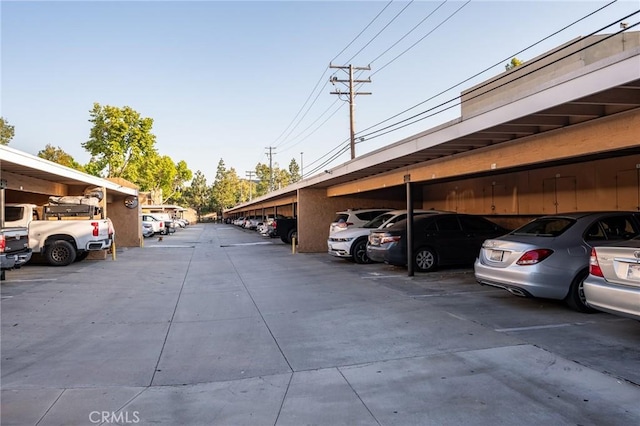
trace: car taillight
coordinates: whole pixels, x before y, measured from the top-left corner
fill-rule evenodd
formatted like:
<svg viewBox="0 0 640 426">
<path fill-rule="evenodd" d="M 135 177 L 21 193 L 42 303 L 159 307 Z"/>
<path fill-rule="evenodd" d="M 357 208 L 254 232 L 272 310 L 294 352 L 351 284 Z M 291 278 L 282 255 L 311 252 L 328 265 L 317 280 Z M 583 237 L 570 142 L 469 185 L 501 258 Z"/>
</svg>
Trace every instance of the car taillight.
<svg viewBox="0 0 640 426">
<path fill-rule="evenodd" d="M 390 243 L 392 242 L 396 242 L 400 241 L 401 237 L 402 236 L 382 236 L 380 240 L 380 244 Z"/>
<path fill-rule="evenodd" d="M 522 265 L 531 265 L 536 264 L 542 261 L 548 257 L 553 253 L 553 250 L 547 249 L 537 249 L 535 250 L 531 250 L 524 253 L 518 260 L 515 264 Z"/>
<path fill-rule="evenodd" d="M 99 223 L 97 222 L 91 222 L 91 224 L 93 227 L 93 231 L 92 235 L 97 237 L 99 234 Z"/>
<path fill-rule="evenodd" d="M 6 246 L 6 242 L 5 237 L 4 235 L 0 235 L 0 253 L 4 253 Z"/>
<path fill-rule="evenodd" d="M 599 265 L 599 263 L 597 257 L 596 250 L 592 247 L 590 258 L 590 268 L 589 270 L 590 274 L 594 275 L 595 276 L 604 277 L 603 273 Z"/>
</svg>

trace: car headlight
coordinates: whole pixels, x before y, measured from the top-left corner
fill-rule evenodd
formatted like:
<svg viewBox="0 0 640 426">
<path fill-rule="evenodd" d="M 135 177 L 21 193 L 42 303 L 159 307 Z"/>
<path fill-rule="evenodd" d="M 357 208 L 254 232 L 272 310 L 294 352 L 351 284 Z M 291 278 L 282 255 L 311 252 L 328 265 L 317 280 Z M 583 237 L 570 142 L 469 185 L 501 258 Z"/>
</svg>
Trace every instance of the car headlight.
<svg viewBox="0 0 640 426">
<path fill-rule="evenodd" d="M 337 237 L 333 237 L 329 239 L 331 240 L 329 241 L 334 242 L 348 242 L 353 240 L 353 237 L 343 237 L 345 238 Z"/>
</svg>

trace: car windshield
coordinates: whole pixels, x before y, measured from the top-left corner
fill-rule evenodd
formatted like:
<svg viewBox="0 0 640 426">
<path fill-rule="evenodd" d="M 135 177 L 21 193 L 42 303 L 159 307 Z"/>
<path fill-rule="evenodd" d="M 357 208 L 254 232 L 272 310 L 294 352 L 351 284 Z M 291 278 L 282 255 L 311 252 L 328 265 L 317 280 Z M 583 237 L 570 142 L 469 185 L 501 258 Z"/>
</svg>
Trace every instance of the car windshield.
<svg viewBox="0 0 640 426">
<path fill-rule="evenodd" d="M 539 218 L 515 230 L 510 234 L 515 235 L 523 235 L 549 237 L 558 237 L 577 222 L 573 219 L 569 218 L 553 218 Z"/>
<path fill-rule="evenodd" d="M 366 228 L 377 228 L 379 227 L 385 222 L 394 216 L 394 214 L 385 213 L 380 215 L 368 222 L 364 225 L 361 227 Z"/>
</svg>

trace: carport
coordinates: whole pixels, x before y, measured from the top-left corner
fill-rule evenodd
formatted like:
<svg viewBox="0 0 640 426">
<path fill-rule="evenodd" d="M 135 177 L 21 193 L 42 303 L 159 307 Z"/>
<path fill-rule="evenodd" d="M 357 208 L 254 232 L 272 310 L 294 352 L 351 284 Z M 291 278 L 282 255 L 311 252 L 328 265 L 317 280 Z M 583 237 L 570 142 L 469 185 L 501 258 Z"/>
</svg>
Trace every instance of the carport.
<svg viewBox="0 0 640 426">
<path fill-rule="evenodd" d="M 431 208 L 483 215 L 507 226 L 514 226 L 537 215 L 561 212 L 592 210 L 640 210 L 640 32 L 577 39 L 467 90 L 461 94 L 461 117 L 345 163 L 328 171 L 229 210 L 225 214 L 242 213 L 284 197 L 297 196 L 299 252 L 325 252 L 329 225 L 336 210 L 352 207 Z"/>
<path fill-rule="evenodd" d="M 9 147 L 0 145 L 0 177 L 5 187 L 2 202 L 13 203 L 32 203 L 40 206 L 47 203 L 49 196 L 69 196 L 82 195 L 87 188 L 101 187 L 105 195 L 102 202 L 105 215 L 111 219 L 116 230 L 118 247 L 139 247 L 141 243 L 141 223 L 139 219 L 140 208 L 137 202 L 138 190 L 133 184 L 121 179 L 104 179 L 93 176 Z"/>
</svg>

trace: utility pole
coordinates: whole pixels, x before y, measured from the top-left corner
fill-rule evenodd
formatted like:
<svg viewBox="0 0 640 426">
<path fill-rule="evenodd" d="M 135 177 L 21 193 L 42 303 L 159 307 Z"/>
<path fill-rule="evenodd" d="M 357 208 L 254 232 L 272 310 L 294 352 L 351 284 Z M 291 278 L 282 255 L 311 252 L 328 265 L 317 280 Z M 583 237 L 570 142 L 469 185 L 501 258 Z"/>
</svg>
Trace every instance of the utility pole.
<svg viewBox="0 0 640 426">
<path fill-rule="evenodd" d="M 269 192 L 273 191 L 273 175 L 272 158 L 275 153 L 273 151 L 274 147 L 269 146 L 264 149 L 268 149 L 268 153 L 267 154 L 269 158 L 269 170 L 270 174 L 269 187 Z"/>
<path fill-rule="evenodd" d="M 254 171 L 247 171 L 245 172 L 248 177 L 249 185 L 249 201 L 253 200 L 252 199 L 252 185 L 253 181 L 252 178 L 255 173 Z"/>
<path fill-rule="evenodd" d="M 347 66 L 338 66 L 330 63 L 330 68 L 335 68 L 344 70 L 348 69 L 349 75 L 349 80 L 342 80 L 335 77 L 330 78 L 330 82 L 335 85 L 335 83 L 345 83 L 348 87 L 348 92 L 343 92 L 339 89 L 329 94 L 344 95 L 348 95 L 348 99 L 350 107 L 350 137 L 351 159 L 355 159 L 355 95 L 371 95 L 371 92 L 354 92 L 354 83 L 370 83 L 372 79 L 368 78 L 365 80 L 354 80 L 353 74 L 354 70 L 371 70 L 370 66 L 362 67 L 355 67 L 351 64 Z"/>
<path fill-rule="evenodd" d="M 303 170 L 303 152 L 300 152 L 300 156 L 301 160 L 300 165 L 300 178 L 302 181 L 304 173 Z"/>
</svg>

